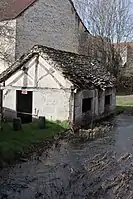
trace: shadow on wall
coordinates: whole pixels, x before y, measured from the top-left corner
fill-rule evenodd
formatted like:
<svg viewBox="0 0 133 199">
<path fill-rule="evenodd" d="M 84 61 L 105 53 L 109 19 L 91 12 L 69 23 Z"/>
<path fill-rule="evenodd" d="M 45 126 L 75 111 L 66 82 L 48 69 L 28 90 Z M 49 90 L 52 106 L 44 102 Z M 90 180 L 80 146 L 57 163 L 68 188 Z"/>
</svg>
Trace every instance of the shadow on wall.
<svg viewBox="0 0 133 199">
<path fill-rule="evenodd" d="M 14 110 L 4 107 L 3 108 L 3 116 L 4 120 L 8 121 L 9 122 L 10 122 L 15 118 L 17 117 L 17 112 Z"/>
<path fill-rule="evenodd" d="M 37 118 L 29 113 L 25 113 L 19 112 L 17 114 L 17 111 L 11 109 L 6 107 L 4 107 L 3 110 L 3 119 L 8 122 L 12 122 L 14 118 L 19 117 L 21 118 L 23 124 L 24 123 L 28 123 L 32 122 L 32 118 L 34 122 L 34 118 L 35 119 Z"/>
<path fill-rule="evenodd" d="M 78 125 L 81 126 L 85 126 L 90 124 L 94 122 L 100 121 L 106 119 L 106 118 L 111 116 L 115 114 L 115 110 L 116 109 L 112 110 L 110 108 L 106 108 L 108 109 L 104 111 L 105 112 L 99 115 L 97 115 L 93 114 L 95 115 L 90 115 L 90 112 L 88 115 L 87 113 L 85 114 L 84 115 L 81 120 L 80 123 L 78 120 Z"/>
<path fill-rule="evenodd" d="M 6 107 L 4 107 L 3 110 L 3 119 L 8 122 L 12 122 L 14 118 L 19 117 L 21 118 L 22 123 L 32 123 L 30 122 L 37 120 L 35 119 L 39 119 L 38 118 L 34 116 L 30 113 L 18 112 L 14 110 L 10 109 Z"/>
</svg>

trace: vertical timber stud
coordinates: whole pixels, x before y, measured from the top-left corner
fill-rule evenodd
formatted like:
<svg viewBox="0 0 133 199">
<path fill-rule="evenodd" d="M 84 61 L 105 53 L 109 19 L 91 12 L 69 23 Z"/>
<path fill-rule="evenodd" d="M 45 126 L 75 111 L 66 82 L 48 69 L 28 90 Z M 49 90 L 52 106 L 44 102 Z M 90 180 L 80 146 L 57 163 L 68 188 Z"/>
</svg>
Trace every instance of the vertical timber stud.
<svg viewBox="0 0 133 199">
<path fill-rule="evenodd" d="M 38 71 L 39 59 L 39 55 L 36 56 L 35 67 L 35 80 L 34 85 L 36 89 L 38 86 Z"/>
</svg>

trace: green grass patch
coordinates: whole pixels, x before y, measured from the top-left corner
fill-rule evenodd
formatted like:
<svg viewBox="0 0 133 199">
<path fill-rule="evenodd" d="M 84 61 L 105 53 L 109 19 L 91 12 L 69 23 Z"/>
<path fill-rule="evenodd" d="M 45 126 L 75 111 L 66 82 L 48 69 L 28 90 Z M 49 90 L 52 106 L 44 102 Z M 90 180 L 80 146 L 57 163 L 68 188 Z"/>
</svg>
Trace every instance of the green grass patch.
<svg viewBox="0 0 133 199">
<path fill-rule="evenodd" d="M 0 132 L 0 163 L 4 162 L 9 163 L 13 160 L 29 152 L 33 147 L 46 140 L 46 138 L 49 138 L 56 135 L 58 133 L 68 128 L 68 124 L 67 122 L 63 122 L 57 121 L 59 122 L 53 122 L 47 121 L 46 124 L 46 128 L 44 129 L 39 129 L 38 124 L 36 123 L 26 124 L 22 125 L 22 130 L 20 131 L 13 131 L 12 124 L 4 123 L 3 126 L 3 131 Z"/>
<path fill-rule="evenodd" d="M 131 106 L 116 106 L 116 114 L 119 114 L 125 111 L 133 109 L 133 107 Z"/>
<path fill-rule="evenodd" d="M 133 96 L 132 95 L 128 95 L 126 96 L 117 96 L 116 99 L 116 105 L 119 106 L 132 106 L 133 108 Z"/>
<path fill-rule="evenodd" d="M 116 99 L 116 113 L 119 113 L 124 112 L 124 111 L 133 109 L 133 95 L 127 95 L 125 96 L 117 96 Z"/>
</svg>

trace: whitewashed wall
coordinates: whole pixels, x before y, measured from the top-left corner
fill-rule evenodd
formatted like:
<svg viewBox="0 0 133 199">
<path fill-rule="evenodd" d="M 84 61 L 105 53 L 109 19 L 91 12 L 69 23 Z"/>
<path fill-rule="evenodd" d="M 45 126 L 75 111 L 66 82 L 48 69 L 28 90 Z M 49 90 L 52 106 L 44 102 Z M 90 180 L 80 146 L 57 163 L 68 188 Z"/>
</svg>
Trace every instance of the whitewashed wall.
<svg viewBox="0 0 133 199">
<path fill-rule="evenodd" d="M 46 116 L 47 119 L 54 120 L 69 120 L 69 103 L 70 95 L 71 95 L 70 91 L 57 90 L 47 89 L 42 89 L 44 90 L 39 90 L 34 92 L 33 95 L 33 115 L 40 116 Z"/>
<path fill-rule="evenodd" d="M 14 117 L 16 113 L 16 90 L 20 90 L 24 87 L 27 87 L 27 91 L 33 91 L 33 107 L 32 111 L 33 117 L 46 116 L 47 119 L 56 120 L 72 120 L 74 117 L 77 124 L 86 118 L 86 114 L 83 113 L 82 112 L 82 100 L 85 98 L 92 98 L 91 111 L 87 112 L 87 116 L 89 119 L 94 115 L 93 119 L 99 117 L 99 115 L 103 115 L 105 111 L 105 95 L 112 95 L 111 104 L 108 110 L 111 112 L 114 111 L 116 103 L 115 89 L 109 89 L 105 91 L 101 91 L 100 100 L 99 99 L 99 92 L 97 89 L 93 90 L 84 90 L 80 92 L 75 93 L 75 102 L 74 99 L 74 95 L 71 91 L 72 83 L 65 79 L 61 73 L 61 72 L 52 67 L 41 57 L 34 57 L 29 61 L 25 64 L 25 68 L 27 68 L 26 73 L 22 70 L 20 70 L 10 77 L 5 83 L 4 97 L 3 104 L 8 112 L 9 116 Z"/>
<path fill-rule="evenodd" d="M 33 107 L 32 111 L 33 117 L 46 116 L 47 119 L 56 120 L 67 120 L 69 119 L 70 111 L 71 106 L 70 108 L 71 89 L 70 89 L 72 85 L 69 81 L 62 76 L 60 72 L 53 69 L 51 72 L 51 67 L 43 58 L 39 57 L 39 61 L 37 66 L 36 63 L 36 59 L 38 58 L 34 57 L 24 66 L 28 68 L 27 75 L 26 75 L 23 70 L 20 70 L 10 77 L 5 83 L 4 97 L 3 104 L 5 108 L 5 115 L 11 117 L 11 118 L 15 116 L 16 112 L 16 90 L 21 90 L 23 86 L 24 87 L 26 86 L 27 87 L 26 91 L 33 91 Z M 36 84 L 37 81 L 37 86 Z"/>
</svg>

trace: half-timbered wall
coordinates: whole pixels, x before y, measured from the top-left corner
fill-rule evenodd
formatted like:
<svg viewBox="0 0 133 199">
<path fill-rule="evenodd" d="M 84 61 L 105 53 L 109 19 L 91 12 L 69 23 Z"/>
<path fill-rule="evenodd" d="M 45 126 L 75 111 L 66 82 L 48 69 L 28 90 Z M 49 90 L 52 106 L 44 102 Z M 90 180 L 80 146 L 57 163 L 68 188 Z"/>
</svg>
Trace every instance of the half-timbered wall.
<svg viewBox="0 0 133 199">
<path fill-rule="evenodd" d="M 46 118 L 54 120 L 58 119 L 59 120 L 67 120 L 69 119 L 70 111 L 70 101 L 71 93 L 70 86 L 71 88 L 71 83 L 62 76 L 60 72 L 50 67 L 50 66 L 43 58 L 39 57 L 33 57 L 25 66 L 25 70 L 20 70 L 9 78 L 5 83 L 4 95 L 3 97 L 4 101 L 3 104 L 5 108 L 5 113 L 6 117 L 10 116 L 11 118 L 15 116 L 16 114 L 16 90 L 22 90 L 33 91 L 32 113 L 33 117 L 46 116 Z"/>
<path fill-rule="evenodd" d="M 100 91 L 96 89 L 94 90 L 87 90 L 79 91 L 75 90 L 72 92 L 71 88 L 73 87 L 72 83 L 63 77 L 60 71 L 59 71 L 46 62 L 41 55 L 37 56 L 37 55 L 31 59 L 17 72 L 9 78 L 5 83 L 3 100 L 3 104 L 5 108 L 4 116 L 8 118 L 12 118 L 16 116 L 16 106 L 17 108 L 16 91 L 19 90 L 23 90 L 27 92 L 32 90 L 32 114 L 33 118 L 37 118 L 40 116 L 46 116 L 47 119 L 54 120 L 69 120 L 73 121 L 73 118 L 76 123 L 80 123 L 89 121 L 96 118 L 103 116 L 106 111 L 105 100 L 105 95 L 111 95 L 111 98 L 108 111 L 108 114 L 115 110 L 115 89 L 109 89 L 104 91 Z M 83 108 L 84 99 L 89 100 Z"/>
</svg>

